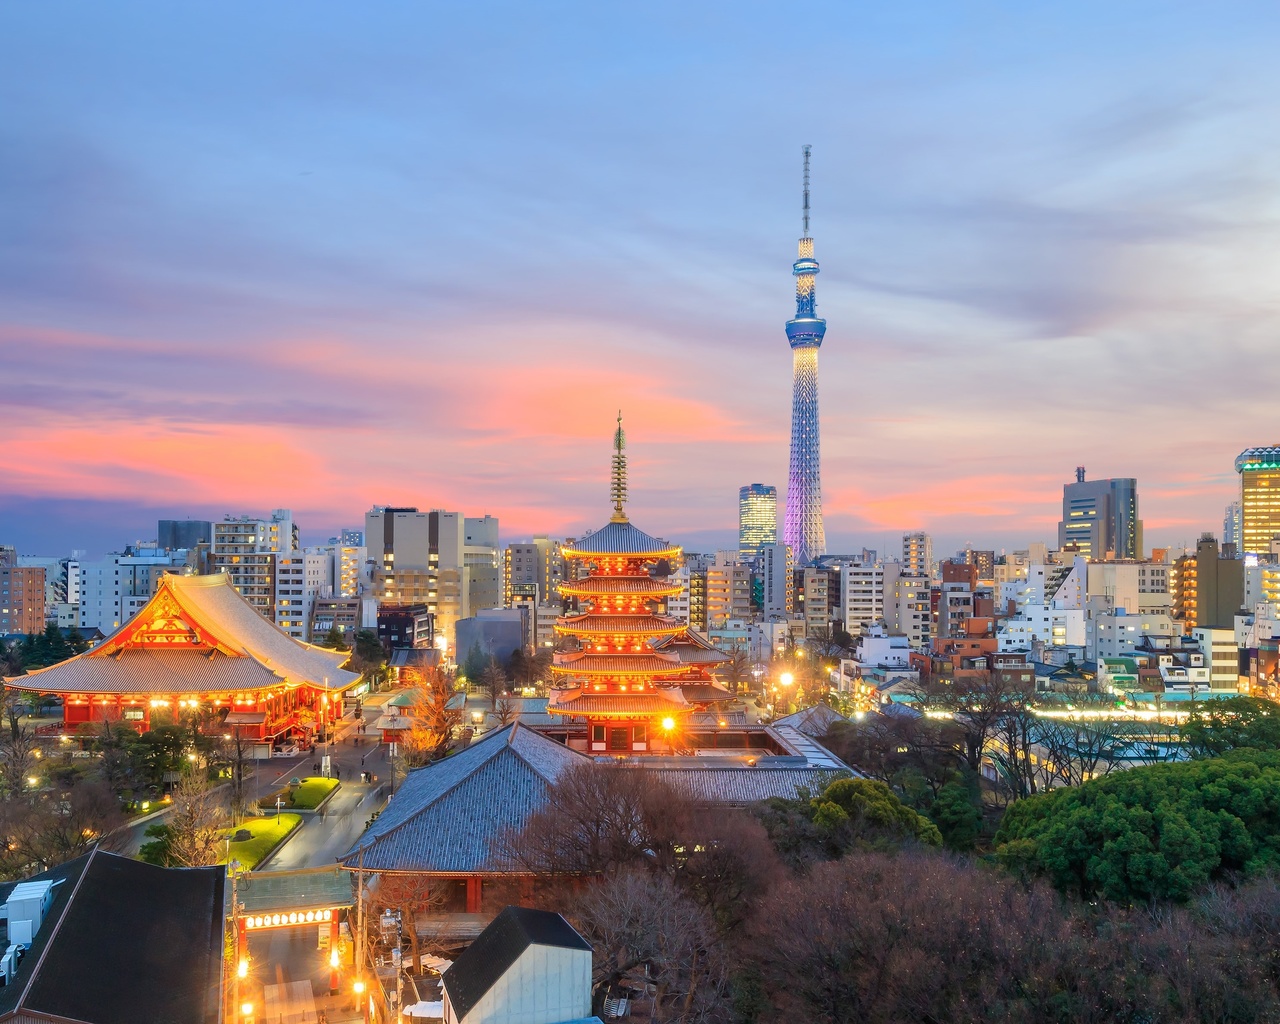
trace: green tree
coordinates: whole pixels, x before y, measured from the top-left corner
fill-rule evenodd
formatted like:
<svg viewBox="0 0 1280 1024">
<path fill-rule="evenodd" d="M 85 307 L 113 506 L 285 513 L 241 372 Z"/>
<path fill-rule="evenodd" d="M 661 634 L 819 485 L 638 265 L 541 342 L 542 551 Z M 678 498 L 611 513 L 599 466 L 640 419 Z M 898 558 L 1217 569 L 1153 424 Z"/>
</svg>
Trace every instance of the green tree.
<svg viewBox="0 0 1280 1024">
<path fill-rule="evenodd" d="M 973 851 L 979 834 L 982 818 L 981 809 L 975 803 L 968 786 L 957 780 L 948 783 L 942 787 L 929 812 L 929 816 L 941 834 L 943 843 L 947 848 L 960 852 Z"/>
<path fill-rule="evenodd" d="M 1180 731 L 1183 739 L 1193 756 L 1204 757 L 1217 756 L 1239 748 L 1249 748 L 1268 751 L 1280 749 L 1280 705 L 1268 700 L 1244 696 L 1202 703 L 1194 707 Z"/>
<path fill-rule="evenodd" d="M 877 780 L 845 778 L 831 782 L 814 802 L 814 820 L 821 828 L 830 829 L 849 826 L 855 838 L 874 835 L 917 840 L 925 845 L 938 846 L 942 844 L 942 837 L 936 825 L 901 802 L 886 784 Z"/>
<path fill-rule="evenodd" d="M 1124 904 L 1156 900 L 1186 901 L 1211 881 L 1262 873 L 1280 867 L 1280 754 L 1241 749 L 1221 757 L 1135 768 L 1075 787 L 1057 789 L 1011 805 L 996 836 L 996 859 L 1020 873 L 1046 876 L 1057 888 L 1088 898 L 1099 896 Z"/>
<path fill-rule="evenodd" d="M 462 664 L 462 675 L 470 686 L 475 687 L 479 685 L 480 681 L 488 660 L 484 655 L 477 640 L 469 649 Z"/>
<path fill-rule="evenodd" d="M 329 649 L 338 650 L 346 650 L 347 646 L 344 640 L 342 631 L 337 624 L 333 624 L 330 628 L 322 640 L 318 641 L 318 645 Z"/>
</svg>

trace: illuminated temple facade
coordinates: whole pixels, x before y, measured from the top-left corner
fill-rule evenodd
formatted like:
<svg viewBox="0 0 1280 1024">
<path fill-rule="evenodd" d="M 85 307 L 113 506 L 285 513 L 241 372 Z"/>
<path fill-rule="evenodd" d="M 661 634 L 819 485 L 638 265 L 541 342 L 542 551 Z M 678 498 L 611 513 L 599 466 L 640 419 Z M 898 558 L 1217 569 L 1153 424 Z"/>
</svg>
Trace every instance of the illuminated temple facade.
<svg viewBox="0 0 1280 1024">
<path fill-rule="evenodd" d="M 575 736 L 568 741 L 589 753 L 621 755 L 680 752 L 687 747 L 689 718 L 733 697 L 715 684 L 709 672 L 728 659 L 706 640 L 660 610 L 667 598 L 680 594 L 682 586 L 668 577 L 681 558 L 680 548 L 646 534 L 631 523 L 624 510 L 626 498 L 625 440 L 619 417 L 613 460 L 613 516 L 603 528 L 561 548 L 571 567 L 560 587 L 561 596 L 575 600 L 579 609 L 556 620 L 558 641 L 552 669 L 555 679 L 547 712 L 575 722 L 585 722 L 585 739 Z"/>
<path fill-rule="evenodd" d="M 350 655 L 299 642 L 265 619 L 235 589 L 227 574 L 190 576 L 164 575 L 153 598 L 127 623 L 92 650 L 52 666 L 4 681 L 12 689 L 55 696 L 62 699 L 64 718 L 61 729 L 73 733 L 88 725 L 117 720 L 144 731 L 156 716 L 174 724 L 189 717 L 219 731 L 235 728 L 245 739 L 280 744 L 291 741 L 305 744 L 341 715 L 343 693 L 359 683 L 360 675 L 340 668 Z"/>
</svg>

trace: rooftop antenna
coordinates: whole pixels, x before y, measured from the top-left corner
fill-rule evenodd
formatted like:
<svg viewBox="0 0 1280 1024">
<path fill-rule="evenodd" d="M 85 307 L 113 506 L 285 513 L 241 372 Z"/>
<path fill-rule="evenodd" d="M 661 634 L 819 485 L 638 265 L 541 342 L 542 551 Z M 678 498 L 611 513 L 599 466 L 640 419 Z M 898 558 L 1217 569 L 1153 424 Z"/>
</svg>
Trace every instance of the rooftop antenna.
<svg viewBox="0 0 1280 1024">
<path fill-rule="evenodd" d="M 623 508 L 627 493 L 625 443 L 625 435 L 622 425 L 622 415 L 619 409 L 617 420 L 617 427 L 614 437 L 614 455 L 612 461 L 611 497 L 614 505 L 614 513 L 610 521 L 624 523 L 628 521 Z"/>
<path fill-rule="evenodd" d="M 810 161 L 811 145 L 803 145 L 803 237 L 809 237 L 810 199 Z"/>
</svg>

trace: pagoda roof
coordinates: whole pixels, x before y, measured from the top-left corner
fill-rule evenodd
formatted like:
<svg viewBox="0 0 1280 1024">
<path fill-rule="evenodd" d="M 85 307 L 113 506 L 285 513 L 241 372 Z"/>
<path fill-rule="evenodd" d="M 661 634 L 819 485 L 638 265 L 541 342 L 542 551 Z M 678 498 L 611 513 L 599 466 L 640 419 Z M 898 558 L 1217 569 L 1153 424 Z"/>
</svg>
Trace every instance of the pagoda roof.
<svg viewBox="0 0 1280 1024">
<path fill-rule="evenodd" d="M 651 646 L 660 653 L 674 654 L 682 664 L 716 665 L 728 662 L 730 657 L 693 629 L 687 628 L 677 635 L 652 640 Z"/>
<path fill-rule="evenodd" d="M 561 594 L 570 596 L 587 597 L 613 595 L 645 595 L 655 598 L 677 594 L 683 591 L 683 584 L 665 579 L 642 575 L 600 575 L 561 581 L 558 586 Z"/>
<path fill-rule="evenodd" d="M 229 574 L 190 576 L 171 574 L 161 577 L 156 593 L 131 619 L 92 650 L 7 682 L 12 688 L 41 693 L 179 693 L 239 691 L 302 684 L 332 691 L 344 689 L 360 679 L 359 674 L 339 668 L 351 655 L 297 641 L 266 619 L 234 589 Z"/>
<path fill-rule="evenodd" d="M 673 671 L 680 667 L 678 660 L 670 656 L 643 652 L 630 654 L 618 653 L 600 653 L 583 651 L 556 655 L 552 666 L 553 670 L 571 674 L 593 675 L 654 675 Z"/>
<path fill-rule="evenodd" d="M 604 527 L 574 542 L 563 545 L 561 551 L 564 556 L 569 558 L 587 555 L 614 555 L 618 556 L 643 555 L 655 557 L 678 554 L 681 549 L 677 546 L 648 535 L 627 521 L 611 521 Z"/>
<path fill-rule="evenodd" d="M 732 701 L 737 697 L 728 690 L 709 682 L 692 682 L 678 684 L 680 690 L 688 702 L 692 704 L 705 704 Z"/>
<path fill-rule="evenodd" d="M 546 709 L 551 713 L 569 715 L 650 715 L 688 712 L 693 710 L 678 688 L 671 688 L 629 693 L 599 693 L 582 690 L 564 691 L 554 691 Z"/>
<path fill-rule="evenodd" d="M 675 634 L 685 627 L 681 621 L 667 616 L 651 615 L 634 615 L 599 613 L 590 612 L 582 615 L 568 616 L 559 619 L 556 627 L 559 631 L 574 634 Z"/>
</svg>

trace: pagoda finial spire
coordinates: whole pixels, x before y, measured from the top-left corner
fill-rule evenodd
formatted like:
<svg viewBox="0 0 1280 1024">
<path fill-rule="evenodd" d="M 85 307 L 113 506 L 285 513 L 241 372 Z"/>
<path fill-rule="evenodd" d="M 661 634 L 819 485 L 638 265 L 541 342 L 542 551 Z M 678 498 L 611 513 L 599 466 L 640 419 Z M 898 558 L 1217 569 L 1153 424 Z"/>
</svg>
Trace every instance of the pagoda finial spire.
<svg viewBox="0 0 1280 1024">
<path fill-rule="evenodd" d="M 628 522 L 627 517 L 623 509 L 627 494 L 627 475 L 625 450 L 625 435 L 622 425 L 622 415 L 619 409 L 617 420 L 617 426 L 614 436 L 614 452 L 612 463 L 611 497 L 614 505 L 614 512 L 611 518 L 612 522 Z"/>
</svg>

